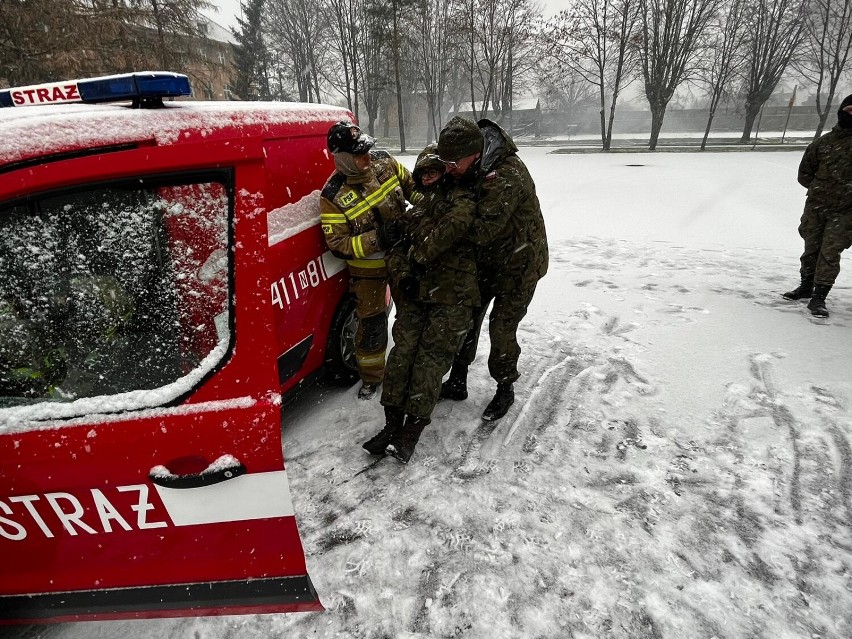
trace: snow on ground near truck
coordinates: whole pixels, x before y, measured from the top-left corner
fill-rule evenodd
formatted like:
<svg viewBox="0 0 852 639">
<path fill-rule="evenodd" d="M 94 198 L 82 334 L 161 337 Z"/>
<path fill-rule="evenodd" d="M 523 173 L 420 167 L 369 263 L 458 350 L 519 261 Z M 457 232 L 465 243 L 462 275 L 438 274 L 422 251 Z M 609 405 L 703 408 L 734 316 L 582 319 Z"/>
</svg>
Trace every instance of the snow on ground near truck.
<svg viewBox="0 0 852 639">
<path fill-rule="evenodd" d="M 408 467 L 388 459 L 357 475 L 372 460 L 359 445 L 383 425 L 381 404 L 356 400 L 356 389 L 313 389 L 285 409 L 283 429 L 289 480 L 312 577 L 325 605 L 325 613 L 76 624 L 36 628 L 31 636 L 73 638 L 330 638 L 463 637 L 473 639 L 636 638 L 838 638 L 852 636 L 852 266 L 847 259 L 828 301 L 831 318 L 817 324 L 800 303 L 782 301 L 779 294 L 797 284 L 800 242 L 796 230 L 806 192 L 795 183 L 800 153 L 549 154 L 550 148 L 524 148 L 521 153 L 536 179 L 551 242 L 550 269 L 520 330 L 522 378 L 516 386 L 516 403 L 502 421 L 485 425 L 478 417 L 495 390 L 486 368 L 487 337 L 471 371 L 469 400 L 439 403 Z"/>
</svg>

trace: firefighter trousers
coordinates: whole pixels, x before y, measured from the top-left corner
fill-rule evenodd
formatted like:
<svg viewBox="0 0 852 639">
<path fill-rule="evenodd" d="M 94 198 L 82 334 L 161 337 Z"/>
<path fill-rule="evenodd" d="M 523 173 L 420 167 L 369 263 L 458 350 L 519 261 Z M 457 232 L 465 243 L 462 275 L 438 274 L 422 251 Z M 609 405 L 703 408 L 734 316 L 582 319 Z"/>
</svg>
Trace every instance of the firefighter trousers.
<svg viewBox="0 0 852 639">
<path fill-rule="evenodd" d="M 383 381 L 385 366 L 385 359 L 388 337 L 387 308 L 386 294 L 387 278 L 363 277 L 352 276 L 350 280 L 350 291 L 354 294 L 356 302 L 355 314 L 358 321 L 355 337 L 355 354 L 360 378 L 363 383 L 377 384 Z"/>
</svg>

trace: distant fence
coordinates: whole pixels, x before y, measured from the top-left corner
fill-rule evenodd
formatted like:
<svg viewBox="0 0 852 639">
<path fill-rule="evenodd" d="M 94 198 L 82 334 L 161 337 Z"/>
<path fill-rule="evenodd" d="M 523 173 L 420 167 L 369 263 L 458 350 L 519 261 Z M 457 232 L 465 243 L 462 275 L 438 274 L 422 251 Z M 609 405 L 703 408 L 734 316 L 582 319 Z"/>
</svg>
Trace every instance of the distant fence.
<svg viewBox="0 0 852 639">
<path fill-rule="evenodd" d="M 600 132 L 600 111 L 586 108 L 571 112 L 542 109 L 539 134 L 545 136 L 583 134 L 596 134 Z M 701 132 L 705 130 L 709 113 L 709 109 L 669 109 L 665 115 L 662 132 Z M 649 111 L 617 110 L 613 130 L 614 134 L 648 134 L 651 126 L 651 115 Z M 793 107 L 787 129 L 791 131 L 815 131 L 819 120 L 814 105 Z M 711 131 L 741 133 L 745 122 L 744 114 L 733 109 L 720 109 L 715 113 Z M 782 131 L 787 120 L 788 106 L 766 106 L 763 111 L 760 123 L 760 131 Z M 836 118 L 832 113 L 827 122 L 827 129 L 836 124 Z"/>
</svg>

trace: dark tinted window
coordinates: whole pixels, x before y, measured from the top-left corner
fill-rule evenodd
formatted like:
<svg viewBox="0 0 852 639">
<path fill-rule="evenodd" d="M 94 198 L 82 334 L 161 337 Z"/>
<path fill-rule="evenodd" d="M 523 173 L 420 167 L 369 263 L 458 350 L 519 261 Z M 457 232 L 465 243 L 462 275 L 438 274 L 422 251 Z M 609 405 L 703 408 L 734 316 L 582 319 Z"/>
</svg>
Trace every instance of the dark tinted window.
<svg viewBox="0 0 852 639">
<path fill-rule="evenodd" d="M 44 198 L 25 205 L 0 209 L 0 408 L 43 402 L 71 402 L 83 398 L 104 397 L 103 401 L 134 391 L 164 391 L 131 396 L 143 405 L 157 405 L 187 392 L 178 381 L 201 368 L 211 369 L 225 352 L 228 341 L 228 201 L 226 185 L 212 180 L 168 185 L 145 182 L 105 186 Z M 82 412 L 109 410 L 109 406 L 83 408 Z M 126 394 L 121 407 L 128 407 Z"/>
</svg>

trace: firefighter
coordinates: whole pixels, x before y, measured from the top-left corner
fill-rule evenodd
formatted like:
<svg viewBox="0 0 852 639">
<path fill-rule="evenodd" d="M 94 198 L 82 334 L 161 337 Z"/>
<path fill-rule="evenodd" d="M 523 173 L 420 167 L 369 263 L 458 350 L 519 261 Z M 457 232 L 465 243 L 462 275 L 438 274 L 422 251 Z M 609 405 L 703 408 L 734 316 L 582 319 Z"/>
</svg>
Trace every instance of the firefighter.
<svg viewBox="0 0 852 639">
<path fill-rule="evenodd" d="M 843 100 L 838 111 L 838 124 L 830 131 L 808 146 L 799 165 L 798 182 L 808 189 L 806 203 L 798 230 L 804 241 L 804 251 L 800 259 L 800 286 L 782 295 L 787 300 L 809 299 L 808 308 L 815 317 L 828 317 L 826 298 L 840 271 L 841 253 L 852 245 L 852 94 Z"/>
<path fill-rule="evenodd" d="M 336 169 L 326 183 L 321 194 L 321 223 L 327 244 L 332 253 L 347 261 L 350 277 L 350 289 L 356 300 L 355 312 L 358 322 L 355 338 L 355 354 L 362 385 L 358 392 L 359 399 L 372 399 L 384 377 L 387 324 L 386 303 L 387 271 L 384 253 L 399 236 L 398 220 L 407 207 L 407 202 L 415 202 L 414 184 L 410 172 L 385 151 L 370 151 L 376 141 L 351 122 L 341 121 L 331 127 L 327 137 L 328 148 L 333 155 Z"/>
<path fill-rule="evenodd" d="M 517 340 L 517 328 L 527 311 L 538 282 L 547 272 L 548 250 L 545 227 L 533 179 L 517 154 L 517 147 L 507 133 L 491 120 L 483 119 L 476 123 L 457 116 L 449 121 L 439 135 L 438 151 L 450 174 L 474 193 L 478 212 L 468 236 L 478 247 L 477 264 L 481 304 L 474 312 L 473 323 L 453 364 L 450 377 L 442 387 L 441 396 L 453 400 L 467 399 L 467 369 L 475 357 L 481 326 L 489 304 L 494 300 L 488 323 L 491 347 L 488 363 L 489 372 L 497 383 L 497 391 L 483 413 L 482 418 L 488 421 L 502 418 L 514 401 L 513 383 L 521 376 L 517 367 L 521 350 Z"/>
<path fill-rule="evenodd" d="M 464 238 L 474 218 L 475 204 L 472 192 L 441 179 L 445 167 L 430 146 L 419 155 L 414 171 L 414 178 L 424 198 L 405 218 L 403 238 L 388 253 L 387 262 L 397 313 L 393 328 L 394 346 L 389 355 L 381 402 L 385 406 L 386 426 L 362 446 L 373 455 L 390 454 L 403 463 L 409 462 L 423 429 L 431 422 L 431 414 L 439 397 L 442 378 L 448 371 L 470 325 L 473 307 L 480 305 L 474 246 Z"/>
</svg>

